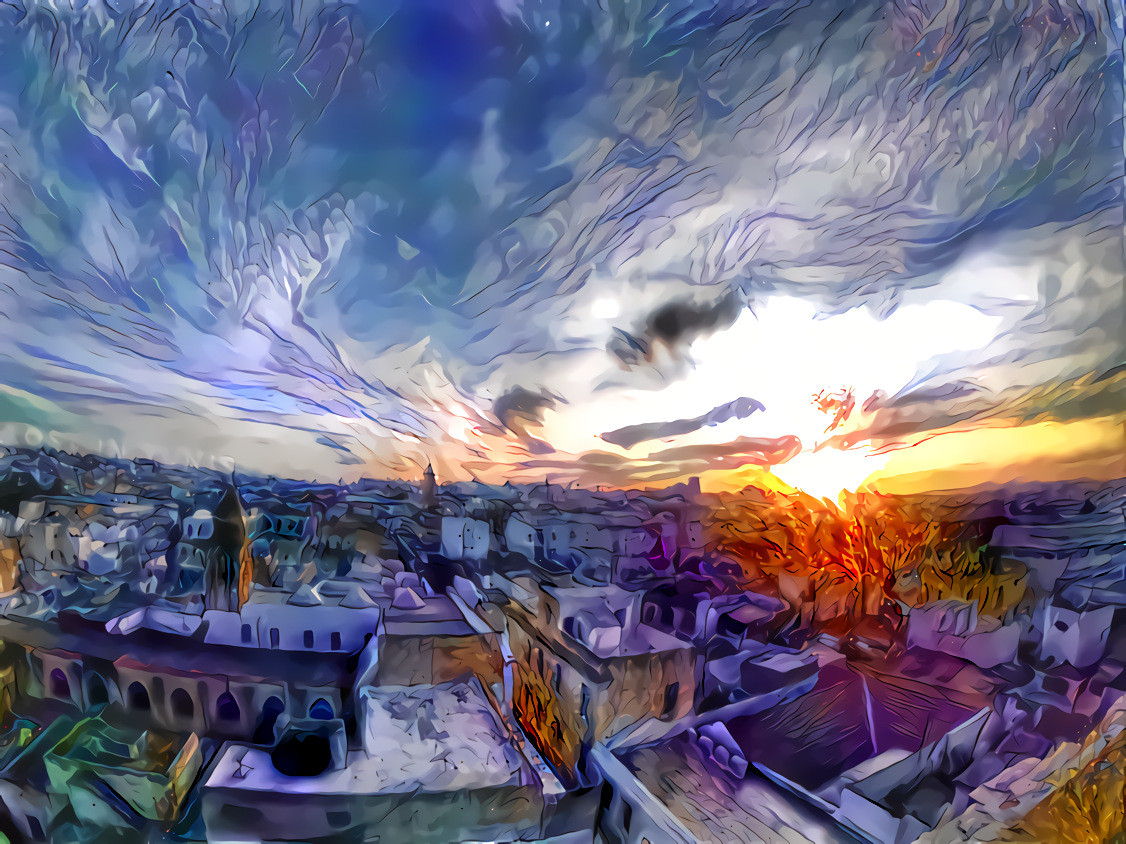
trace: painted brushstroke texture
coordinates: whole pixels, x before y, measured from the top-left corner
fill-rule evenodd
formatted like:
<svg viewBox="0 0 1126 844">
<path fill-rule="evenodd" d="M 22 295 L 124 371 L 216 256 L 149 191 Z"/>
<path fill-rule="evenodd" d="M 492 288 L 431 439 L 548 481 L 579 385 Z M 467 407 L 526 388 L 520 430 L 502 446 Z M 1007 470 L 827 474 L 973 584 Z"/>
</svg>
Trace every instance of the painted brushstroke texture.
<svg viewBox="0 0 1126 844">
<path fill-rule="evenodd" d="M 414 472 L 432 459 L 447 474 L 539 474 L 557 458 L 592 483 L 609 463 L 668 478 L 747 450 L 739 439 L 798 438 L 808 459 L 825 426 L 792 421 L 818 390 L 856 386 L 858 407 L 827 446 L 897 442 L 958 424 L 1088 419 L 1121 410 L 1124 373 L 1121 12 L 1107 0 L 1012 3 L 995 0 L 880 2 L 558 2 L 160 3 L 7 3 L 0 6 L 0 400 L 6 439 L 248 467 L 305 475 Z M 901 360 L 904 369 L 861 385 L 826 382 L 820 364 L 793 364 L 834 320 L 849 320 L 861 308 L 876 326 L 816 355 L 829 366 L 838 352 L 862 349 L 865 361 Z M 743 396 L 754 396 L 766 409 L 701 431 L 667 430 L 677 446 L 643 457 L 599 454 L 671 419 L 691 419 Z M 771 325 L 787 327 L 771 354 L 725 359 L 738 378 L 697 380 L 707 343 L 767 336 Z M 893 332 L 897 315 L 914 306 L 934 342 L 916 347 Z M 809 313 L 789 324 L 762 316 L 794 302 Z M 792 453 L 790 446 L 749 450 L 770 463 Z M 760 388 L 769 379 L 790 384 L 774 399 Z"/>
<path fill-rule="evenodd" d="M 627 449 L 647 440 L 660 439 L 690 433 L 704 427 L 710 427 L 734 419 L 743 419 L 755 412 L 765 409 L 761 403 L 749 398 L 743 397 L 713 409 L 708 413 L 698 417 L 662 423 L 646 423 L 625 427 L 601 435 L 604 440 Z"/>
</svg>

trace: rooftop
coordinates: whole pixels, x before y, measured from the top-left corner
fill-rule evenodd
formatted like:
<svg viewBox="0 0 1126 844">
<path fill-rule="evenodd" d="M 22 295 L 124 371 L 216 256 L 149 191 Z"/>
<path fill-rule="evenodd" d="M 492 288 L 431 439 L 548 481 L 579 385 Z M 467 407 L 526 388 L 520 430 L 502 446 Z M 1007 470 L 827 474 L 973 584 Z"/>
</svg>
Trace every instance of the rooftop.
<svg viewBox="0 0 1126 844">
<path fill-rule="evenodd" d="M 344 766 L 313 777 L 288 777 L 275 770 L 267 751 L 239 744 L 225 746 L 206 784 L 209 788 L 219 787 L 298 794 L 375 794 L 421 792 L 431 793 L 536 784 L 530 764 L 515 745 L 475 679 L 430 686 L 396 686 L 364 689 L 360 696 L 365 749 L 348 752 Z"/>
<path fill-rule="evenodd" d="M 854 840 L 827 817 L 823 817 L 795 798 L 754 773 L 742 781 L 723 770 L 705 755 L 690 735 L 682 734 L 662 744 L 641 749 L 626 758 L 626 765 L 652 795 L 669 809 L 680 822 L 700 841 L 803 841 L 827 844 Z"/>
</svg>

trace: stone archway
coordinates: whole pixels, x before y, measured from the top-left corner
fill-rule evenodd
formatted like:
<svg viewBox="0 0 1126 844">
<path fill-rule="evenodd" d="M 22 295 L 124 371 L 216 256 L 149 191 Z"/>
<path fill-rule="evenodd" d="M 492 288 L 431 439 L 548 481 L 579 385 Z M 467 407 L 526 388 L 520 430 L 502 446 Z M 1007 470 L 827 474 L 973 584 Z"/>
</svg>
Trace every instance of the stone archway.
<svg viewBox="0 0 1126 844">
<path fill-rule="evenodd" d="M 182 720 L 190 720 L 194 718 L 195 710 L 195 706 L 191 696 L 185 689 L 178 687 L 173 689 L 170 695 L 169 702 L 172 715 L 177 719 Z"/>
<path fill-rule="evenodd" d="M 60 668 L 54 668 L 49 675 L 49 689 L 51 696 L 57 698 L 70 699 L 70 684 L 65 672 Z"/>
<path fill-rule="evenodd" d="M 285 710 L 285 706 L 281 699 L 276 696 L 270 696 L 264 703 L 254 734 L 253 742 L 259 744 L 272 744 L 274 737 L 273 731 L 278 718 Z"/>
<path fill-rule="evenodd" d="M 126 696 L 126 701 L 127 705 L 130 710 L 147 712 L 151 710 L 151 703 L 148 691 L 144 685 L 137 680 L 129 685 Z"/>
<path fill-rule="evenodd" d="M 109 695 L 107 687 L 104 681 L 100 675 L 96 673 L 87 674 L 86 685 L 86 698 L 88 706 L 93 707 L 109 703 Z"/>
<path fill-rule="evenodd" d="M 239 721 L 241 717 L 241 710 L 234 696 L 229 691 L 225 691 L 220 694 L 216 700 L 216 712 L 217 718 L 221 721 L 229 723 L 235 723 Z"/>
</svg>

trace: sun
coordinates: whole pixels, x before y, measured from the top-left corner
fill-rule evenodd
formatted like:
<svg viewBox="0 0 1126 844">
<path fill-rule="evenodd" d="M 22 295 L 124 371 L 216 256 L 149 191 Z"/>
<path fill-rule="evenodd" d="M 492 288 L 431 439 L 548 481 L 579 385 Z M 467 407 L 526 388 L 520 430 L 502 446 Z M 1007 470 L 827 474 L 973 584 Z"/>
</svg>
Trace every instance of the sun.
<svg viewBox="0 0 1126 844">
<path fill-rule="evenodd" d="M 773 473 L 786 484 L 818 498 L 827 499 L 838 503 L 843 493 L 856 490 L 870 477 L 884 469 L 889 459 L 887 454 L 874 454 L 870 448 L 862 447 L 845 450 L 827 446 L 816 450 L 804 451 L 785 463 L 772 468 Z"/>
</svg>

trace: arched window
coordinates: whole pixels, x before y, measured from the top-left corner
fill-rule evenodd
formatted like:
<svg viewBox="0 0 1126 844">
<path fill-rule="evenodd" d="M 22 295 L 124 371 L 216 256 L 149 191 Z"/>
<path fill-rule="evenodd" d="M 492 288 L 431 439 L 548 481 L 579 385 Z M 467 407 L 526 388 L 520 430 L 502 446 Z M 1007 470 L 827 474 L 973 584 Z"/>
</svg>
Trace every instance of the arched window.
<svg viewBox="0 0 1126 844">
<path fill-rule="evenodd" d="M 314 702 L 309 710 L 309 716 L 316 719 L 325 720 L 330 720 L 334 718 L 334 712 L 332 707 L 325 699 L 321 698 Z"/>
<path fill-rule="evenodd" d="M 285 709 L 283 702 L 277 696 L 271 696 L 265 702 L 253 738 L 253 744 L 271 744 L 274 739 L 273 733 L 274 727 L 279 716 Z"/>
<path fill-rule="evenodd" d="M 64 672 L 58 668 L 54 668 L 50 674 L 50 688 L 52 696 L 59 698 L 70 698 L 70 693 L 69 681 Z"/>
<path fill-rule="evenodd" d="M 679 682 L 673 682 L 665 688 L 663 708 L 661 718 L 667 718 L 675 711 L 679 698 L 680 686 Z"/>
<path fill-rule="evenodd" d="M 104 682 L 98 674 L 92 674 L 89 679 L 87 685 L 88 692 L 87 699 L 90 706 L 96 706 L 108 703 L 108 693 Z"/>
<path fill-rule="evenodd" d="M 170 704 L 173 715 L 179 718 L 186 719 L 191 719 L 194 715 L 194 703 L 189 693 L 182 688 L 175 688 L 170 695 Z"/>
<path fill-rule="evenodd" d="M 239 721 L 241 714 L 240 709 L 237 702 L 234 697 L 230 692 L 223 692 L 218 697 L 216 703 L 216 707 L 218 718 L 225 721 Z"/>
<path fill-rule="evenodd" d="M 130 709 L 141 711 L 148 711 L 151 707 L 148 691 L 139 681 L 135 681 L 128 687 L 127 694 L 127 704 Z"/>
</svg>

